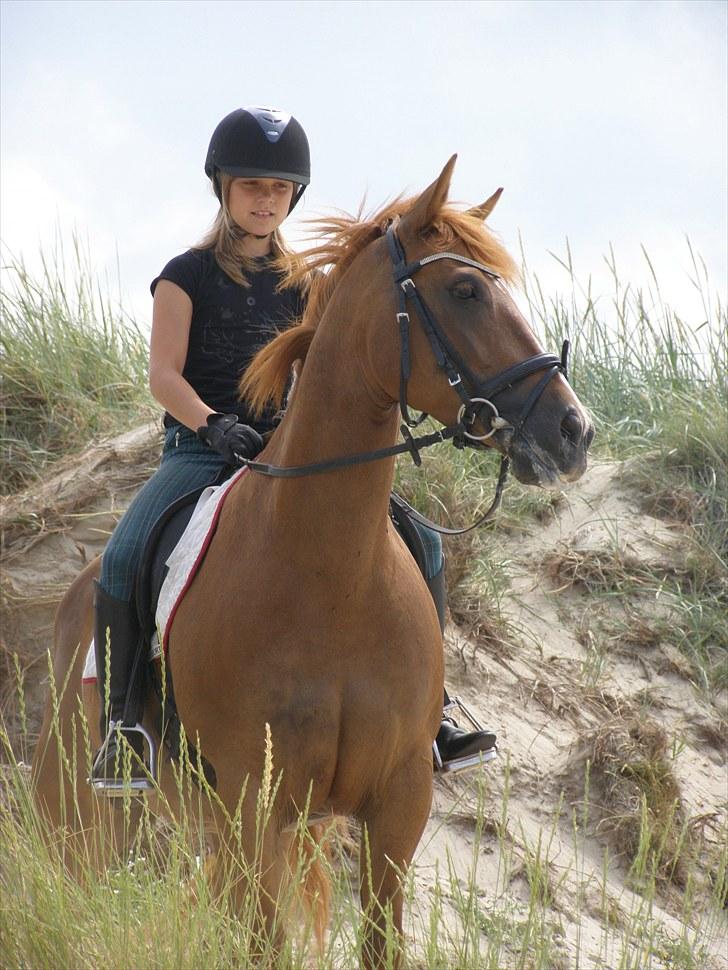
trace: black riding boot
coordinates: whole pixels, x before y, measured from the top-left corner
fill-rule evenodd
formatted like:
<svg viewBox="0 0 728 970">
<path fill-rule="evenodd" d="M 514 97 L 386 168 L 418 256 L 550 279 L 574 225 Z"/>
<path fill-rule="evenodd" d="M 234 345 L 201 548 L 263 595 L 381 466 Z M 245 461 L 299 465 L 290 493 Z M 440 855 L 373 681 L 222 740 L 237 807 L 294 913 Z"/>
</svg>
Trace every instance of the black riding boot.
<svg viewBox="0 0 728 970">
<path fill-rule="evenodd" d="M 436 610 L 442 634 L 444 638 L 446 619 L 447 595 L 447 587 L 445 575 L 445 564 L 444 559 L 438 573 L 432 577 L 428 578 L 425 576 L 427 585 L 432 597 Z"/>
<path fill-rule="evenodd" d="M 436 740 L 437 746 L 443 766 L 463 758 L 469 758 L 481 752 L 492 750 L 496 743 L 496 736 L 492 731 L 482 730 L 467 732 L 460 728 L 453 718 L 443 713 L 443 718 Z M 443 635 L 444 636 L 447 592 L 445 577 L 444 561 L 441 569 L 435 576 L 426 580 L 434 601 Z M 451 702 L 446 690 L 444 690 L 444 708 L 448 708 Z"/>
<path fill-rule="evenodd" d="M 437 747 L 444 766 L 449 763 L 481 753 L 492 750 L 496 744 L 496 734 L 489 730 L 479 730 L 467 732 L 460 728 L 455 720 L 448 715 L 444 715 L 436 740 Z M 444 707 L 448 708 L 451 702 L 446 690 L 444 694 Z"/>
<path fill-rule="evenodd" d="M 135 669 L 138 665 L 141 632 L 134 604 L 111 596 L 96 582 L 94 638 L 97 678 L 101 701 L 100 726 L 102 745 L 95 758 L 90 779 L 95 788 L 108 794 L 121 794 L 127 788 L 139 789 L 149 787 L 147 773 L 143 767 L 144 737 L 138 724 L 141 705 L 140 687 Z M 125 741 L 132 749 L 130 785 L 124 784 L 122 752 Z M 109 664 L 108 699 L 107 705 L 107 651 Z"/>
</svg>

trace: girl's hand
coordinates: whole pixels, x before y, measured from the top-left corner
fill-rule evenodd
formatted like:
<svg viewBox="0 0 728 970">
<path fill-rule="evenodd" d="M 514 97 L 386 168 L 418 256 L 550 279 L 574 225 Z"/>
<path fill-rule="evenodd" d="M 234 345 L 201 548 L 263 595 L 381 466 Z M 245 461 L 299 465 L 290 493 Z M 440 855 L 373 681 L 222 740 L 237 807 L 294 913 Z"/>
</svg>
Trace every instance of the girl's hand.
<svg viewBox="0 0 728 970">
<path fill-rule="evenodd" d="M 207 418 L 207 423 L 197 429 L 197 436 L 209 447 L 218 452 L 229 465 L 238 465 L 240 458 L 252 459 L 264 448 L 264 441 L 260 434 L 250 426 L 240 423 L 235 414 L 212 413 Z"/>
</svg>

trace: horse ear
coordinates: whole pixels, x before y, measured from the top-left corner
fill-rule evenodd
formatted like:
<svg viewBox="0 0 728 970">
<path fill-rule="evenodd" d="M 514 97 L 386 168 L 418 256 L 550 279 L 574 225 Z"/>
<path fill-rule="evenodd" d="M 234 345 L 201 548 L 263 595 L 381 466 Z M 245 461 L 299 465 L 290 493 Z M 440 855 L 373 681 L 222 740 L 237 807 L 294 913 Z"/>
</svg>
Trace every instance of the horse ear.
<svg viewBox="0 0 728 970">
<path fill-rule="evenodd" d="M 419 232 L 429 226 L 435 221 L 447 199 L 453 170 L 458 156 L 454 154 L 449 160 L 436 180 L 426 189 L 420 195 L 402 221 L 402 228 L 414 234 Z"/>
<path fill-rule="evenodd" d="M 503 191 L 501 186 L 482 204 L 468 210 L 468 214 L 473 216 L 483 221 L 487 219 L 497 204 Z"/>
</svg>

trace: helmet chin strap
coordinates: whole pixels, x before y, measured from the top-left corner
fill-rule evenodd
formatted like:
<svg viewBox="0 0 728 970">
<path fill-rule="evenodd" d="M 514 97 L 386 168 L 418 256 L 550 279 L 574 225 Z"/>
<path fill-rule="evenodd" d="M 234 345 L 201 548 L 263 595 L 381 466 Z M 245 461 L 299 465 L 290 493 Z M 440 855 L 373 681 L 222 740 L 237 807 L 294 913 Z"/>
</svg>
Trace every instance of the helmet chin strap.
<svg viewBox="0 0 728 970">
<path fill-rule="evenodd" d="M 268 239 L 272 236 L 272 233 L 268 233 L 263 235 L 258 235 L 247 231 L 243 229 L 236 223 L 234 223 L 234 236 L 240 241 L 246 238 L 251 237 L 261 241 Z"/>
</svg>

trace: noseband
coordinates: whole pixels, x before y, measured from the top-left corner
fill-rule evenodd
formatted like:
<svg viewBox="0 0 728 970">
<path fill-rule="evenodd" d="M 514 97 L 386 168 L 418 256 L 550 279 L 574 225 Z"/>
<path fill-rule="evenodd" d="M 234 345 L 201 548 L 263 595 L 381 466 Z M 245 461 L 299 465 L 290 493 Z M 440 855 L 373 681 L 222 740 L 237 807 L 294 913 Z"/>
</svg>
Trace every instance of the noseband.
<svg viewBox="0 0 728 970">
<path fill-rule="evenodd" d="M 509 466 L 509 452 L 522 431 L 526 421 L 551 379 L 559 372 L 567 379 L 569 340 L 563 342 L 561 357 L 545 353 L 532 356 L 485 381 L 480 381 L 466 365 L 437 322 L 411 278 L 422 268 L 440 259 L 450 259 L 475 268 L 496 281 L 501 277 L 483 264 L 456 253 L 448 252 L 435 253 L 409 263 L 397 234 L 396 221 L 387 228 L 386 237 L 398 292 L 399 308 L 396 316 L 400 337 L 400 408 L 404 423 L 400 427 L 404 442 L 394 446 L 299 466 L 279 466 L 244 458 L 239 459 L 241 465 L 266 476 L 286 478 L 301 477 L 379 460 L 408 452 L 417 466 L 421 465 L 420 450 L 449 439 L 456 447 L 477 446 L 500 430 L 513 429 L 507 453 L 502 456 L 495 496 L 488 510 L 472 525 L 463 529 L 451 529 L 434 523 L 403 502 L 412 518 L 431 529 L 446 535 L 459 535 L 477 527 L 492 517 L 499 505 Z M 407 404 L 407 385 L 411 373 L 410 334 L 410 315 L 407 310 L 408 299 L 413 304 L 438 366 L 446 375 L 449 383 L 462 401 L 455 423 L 431 434 L 414 437 L 409 430 L 418 426 L 427 415 L 423 413 L 416 419 L 411 418 Z M 545 372 L 527 398 L 514 424 L 501 417 L 493 398 L 540 370 Z M 473 433 L 476 420 L 489 429 L 482 435 Z M 486 408 L 491 412 L 484 420 L 482 413 Z"/>
</svg>

